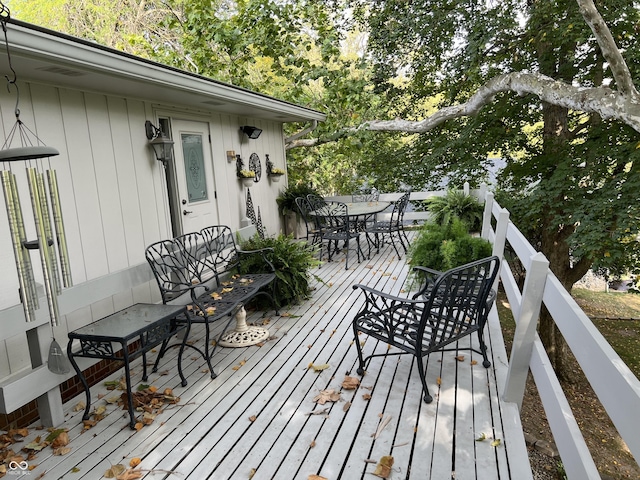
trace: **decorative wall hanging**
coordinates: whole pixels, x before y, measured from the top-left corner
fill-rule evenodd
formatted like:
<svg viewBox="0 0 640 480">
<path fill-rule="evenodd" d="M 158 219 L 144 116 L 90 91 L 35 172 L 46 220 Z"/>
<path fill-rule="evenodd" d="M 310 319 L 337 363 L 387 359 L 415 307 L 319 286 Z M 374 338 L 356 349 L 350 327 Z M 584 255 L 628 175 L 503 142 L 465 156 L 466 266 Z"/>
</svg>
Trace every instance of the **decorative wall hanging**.
<svg viewBox="0 0 640 480">
<path fill-rule="evenodd" d="M 30 257 L 30 250 L 39 250 L 43 276 L 44 288 L 49 309 L 51 329 L 59 324 L 59 314 L 57 296 L 61 293 L 62 285 L 69 288 L 72 284 L 67 247 L 56 173 L 50 169 L 49 158 L 60 154 L 56 149 L 45 145 L 21 120 L 19 107 L 20 95 L 17 79 L 17 74 L 12 65 L 9 44 L 7 36 L 7 23 L 10 17 L 10 11 L 0 1 L 0 24 L 3 30 L 8 62 L 12 77 L 6 76 L 8 90 L 15 89 L 16 97 L 15 113 L 16 121 L 0 150 L 0 161 L 2 165 L 0 172 L 16 264 L 22 304 L 27 322 L 35 321 L 35 312 L 39 307 L 38 295 Z M 26 173 L 30 194 L 37 239 L 32 241 L 26 239 L 25 226 L 16 179 L 11 167 L 15 162 L 26 162 Z M 49 352 L 49 370 L 55 373 L 67 373 L 70 369 L 62 350 L 53 337 Z"/>
<path fill-rule="evenodd" d="M 244 169 L 244 163 L 239 153 L 236 157 L 236 172 L 237 176 L 242 182 L 244 186 L 249 187 L 254 183 L 255 172 L 251 170 Z"/>
<path fill-rule="evenodd" d="M 271 181 L 275 182 L 279 182 L 281 177 L 286 173 L 283 169 L 280 169 L 274 166 L 270 159 L 268 154 L 265 155 L 266 159 L 265 161 L 267 174 L 271 180 Z"/>
<path fill-rule="evenodd" d="M 249 170 L 254 172 L 254 182 L 259 182 L 261 178 L 262 170 L 260 159 L 256 153 L 251 153 L 249 160 Z"/>
</svg>

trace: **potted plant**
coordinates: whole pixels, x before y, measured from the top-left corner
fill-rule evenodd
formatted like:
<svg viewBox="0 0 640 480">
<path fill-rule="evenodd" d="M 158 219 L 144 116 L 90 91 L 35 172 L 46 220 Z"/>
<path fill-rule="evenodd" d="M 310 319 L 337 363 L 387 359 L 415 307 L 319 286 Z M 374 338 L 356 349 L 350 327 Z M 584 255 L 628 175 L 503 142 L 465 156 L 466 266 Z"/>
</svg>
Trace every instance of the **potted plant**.
<svg viewBox="0 0 640 480">
<path fill-rule="evenodd" d="M 267 173 L 270 179 L 274 182 L 280 182 L 280 177 L 286 173 L 286 171 L 282 169 L 275 167 L 273 163 L 269 158 L 268 153 L 266 156 L 266 163 Z"/>
<path fill-rule="evenodd" d="M 298 236 L 298 230 L 302 231 L 305 230 L 304 223 L 298 229 L 298 223 L 299 213 L 295 201 L 296 197 L 305 197 L 309 194 L 319 195 L 318 191 L 307 185 L 289 185 L 281 191 L 280 195 L 276 199 L 278 206 L 279 212 L 285 219 L 285 231 L 288 233 L 296 233 L 296 239 L 306 235 L 306 232 Z"/>
<path fill-rule="evenodd" d="M 242 169 L 237 171 L 237 175 L 240 180 L 242 181 L 243 185 L 247 187 L 251 187 L 254 182 L 255 174 L 255 173 L 256 172 L 249 170 Z"/>
<path fill-rule="evenodd" d="M 447 191 L 446 195 L 442 197 L 433 197 L 425 200 L 426 206 L 428 210 L 431 214 L 431 218 L 434 223 L 445 226 L 451 223 L 454 218 L 458 218 L 467 224 L 467 228 L 472 232 L 480 232 L 483 215 L 483 205 L 475 198 L 459 190 L 452 189 Z"/>
<path fill-rule="evenodd" d="M 272 167 L 270 170 L 269 174 L 269 178 L 274 182 L 278 182 L 280 181 L 280 177 L 286 173 L 284 170 L 276 167 Z"/>
</svg>

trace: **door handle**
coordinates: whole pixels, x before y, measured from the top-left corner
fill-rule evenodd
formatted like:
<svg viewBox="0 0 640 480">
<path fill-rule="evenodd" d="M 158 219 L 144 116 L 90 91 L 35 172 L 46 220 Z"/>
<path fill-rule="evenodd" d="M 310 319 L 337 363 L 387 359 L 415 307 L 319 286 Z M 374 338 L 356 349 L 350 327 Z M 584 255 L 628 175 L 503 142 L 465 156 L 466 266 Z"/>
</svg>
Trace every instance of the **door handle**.
<svg viewBox="0 0 640 480">
<path fill-rule="evenodd" d="M 184 210 L 183 211 L 183 215 L 185 215 L 185 216 L 191 213 L 193 213 L 192 211 Z"/>
</svg>

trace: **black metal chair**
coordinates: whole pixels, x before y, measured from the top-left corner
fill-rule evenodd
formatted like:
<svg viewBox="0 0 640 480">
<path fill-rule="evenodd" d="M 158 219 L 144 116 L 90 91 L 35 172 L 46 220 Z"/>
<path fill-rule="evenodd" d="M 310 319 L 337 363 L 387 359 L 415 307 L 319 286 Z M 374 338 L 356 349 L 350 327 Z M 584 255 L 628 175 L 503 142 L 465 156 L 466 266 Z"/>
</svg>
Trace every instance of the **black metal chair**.
<svg viewBox="0 0 640 480">
<path fill-rule="evenodd" d="M 404 229 L 404 216 L 409 200 L 410 193 L 407 192 L 394 202 L 390 220 L 386 221 L 376 221 L 372 224 L 367 226 L 364 230 L 366 236 L 370 257 L 371 251 L 371 246 L 374 245 L 379 253 L 381 244 L 387 239 L 391 242 L 399 258 L 401 255 L 394 237 L 400 242 L 406 255 L 409 244 L 409 240 Z M 373 240 L 369 237 L 373 235 Z"/>
<path fill-rule="evenodd" d="M 359 263 L 364 256 L 360 244 L 360 232 L 356 231 L 351 227 L 349 218 L 347 205 L 342 202 L 329 202 L 319 209 L 315 211 L 315 215 L 322 218 L 323 225 L 322 230 L 322 242 L 327 241 L 327 246 L 328 260 L 331 261 L 333 254 L 339 252 L 339 244 L 342 240 L 346 249 L 346 253 L 345 268 L 348 269 L 349 251 L 352 238 L 356 240 L 356 250 Z M 320 258 L 322 260 L 322 252 Z"/>
<path fill-rule="evenodd" d="M 352 202 L 363 202 L 378 201 L 380 193 L 377 189 L 373 188 L 370 192 L 362 191 L 357 192 L 352 194 Z"/>
<path fill-rule="evenodd" d="M 355 316 L 352 324 L 358 356 L 358 374 L 362 375 L 371 359 L 379 356 L 409 354 L 415 356 L 424 392 L 424 402 L 429 403 L 433 400 L 428 389 L 426 377 L 426 356 L 435 351 L 472 350 L 483 355 L 483 367 L 488 368 L 491 364 L 487 357 L 483 333 L 489 312 L 495 300 L 495 293 L 492 288 L 500 266 L 500 258 L 493 256 L 455 268 L 443 273 L 427 269 L 420 269 L 425 276 L 422 288 L 411 298 L 401 298 L 358 284 L 352 287 L 361 290 L 365 297 L 365 304 Z M 398 348 L 399 352 L 388 351 L 364 357 L 359 334 L 365 334 Z M 455 342 L 476 331 L 480 349 L 459 347 Z"/>
<path fill-rule="evenodd" d="M 296 205 L 301 216 L 305 224 L 306 230 L 306 240 L 313 245 L 320 243 L 322 239 L 322 231 L 320 223 L 315 216 L 309 214 L 313 210 L 307 199 L 303 197 L 297 197 L 295 200 Z"/>
</svg>

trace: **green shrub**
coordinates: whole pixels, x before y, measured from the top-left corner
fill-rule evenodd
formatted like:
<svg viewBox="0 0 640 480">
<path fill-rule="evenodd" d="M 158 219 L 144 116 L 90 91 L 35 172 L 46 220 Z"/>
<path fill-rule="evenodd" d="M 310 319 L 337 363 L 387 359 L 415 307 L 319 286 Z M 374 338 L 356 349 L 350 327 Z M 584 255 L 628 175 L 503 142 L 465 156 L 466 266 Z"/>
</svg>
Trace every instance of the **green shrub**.
<svg viewBox="0 0 640 480">
<path fill-rule="evenodd" d="M 290 212 L 299 212 L 295 203 L 295 198 L 300 197 L 305 197 L 309 194 L 319 195 L 317 191 L 308 185 L 292 185 L 294 186 L 289 186 L 282 190 L 276 199 L 276 203 L 278 204 L 279 213 L 284 216 Z"/>
<path fill-rule="evenodd" d="M 273 248 L 273 252 L 267 252 L 266 257 L 274 266 L 277 279 L 274 286 L 274 297 L 279 306 L 284 306 L 309 298 L 310 294 L 309 282 L 312 277 L 318 279 L 315 275 L 310 275 L 310 269 L 318 266 L 319 262 L 315 256 L 315 248 L 305 242 L 296 242 L 292 236 L 281 235 L 274 237 L 270 237 L 262 239 L 257 235 L 241 243 L 240 247 L 244 250 L 256 250 L 264 248 Z M 269 271 L 260 254 L 245 256 L 241 263 L 241 270 L 245 272 L 258 273 L 265 273 Z"/>
<path fill-rule="evenodd" d="M 457 217 L 467 224 L 469 230 L 476 232 L 480 231 L 483 217 L 483 206 L 478 200 L 471 196 L 466 194 L 461 190 L 448 190 L 445 196 L 439 197 L 432 197 L 425 200 L 426 206 L 431 215 L 431 221 L 440 225 L 448 225 Z"/>
<path fill-rule="evenodd" d="M 474 237 L 469 234 L 466 223 L 454 216 L 445 226 L 430 222 L 423 225 L 415 239 L 413 240 L 408 253 L 410 267 L 422 266 L 441 271 L 445 271 L 470 262 L 491 256 L 493 247 L 489 241 L 478 237 Z"/>
</svg>

